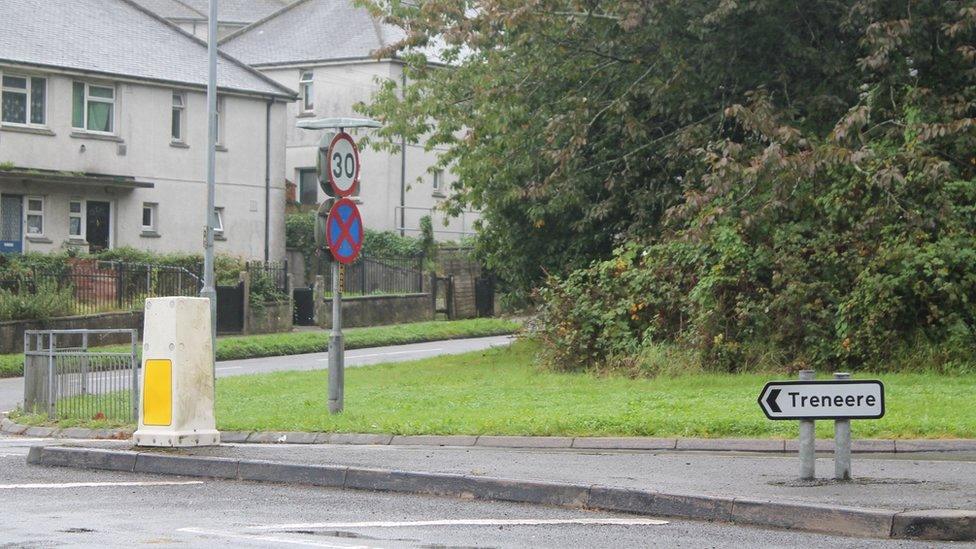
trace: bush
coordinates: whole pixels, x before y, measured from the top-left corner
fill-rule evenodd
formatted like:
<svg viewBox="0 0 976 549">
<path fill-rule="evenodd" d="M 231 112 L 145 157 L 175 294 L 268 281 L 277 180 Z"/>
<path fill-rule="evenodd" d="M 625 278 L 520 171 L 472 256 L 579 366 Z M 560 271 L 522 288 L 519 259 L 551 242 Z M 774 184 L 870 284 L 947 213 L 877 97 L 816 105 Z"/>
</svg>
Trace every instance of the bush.
<svg viewBox="0 0 976 549">
<path fill-rule="evenodd" d="M 75 301 L 72 289 L 68 287 L 60 288 L 54 283 L 43 283 L 34 288 L 29 288 L 22 286 L 18 291 L 0 289 L 0 321 L 10 320 L 37 319 L 43 319 L 73 315 Z"/>
</svg>

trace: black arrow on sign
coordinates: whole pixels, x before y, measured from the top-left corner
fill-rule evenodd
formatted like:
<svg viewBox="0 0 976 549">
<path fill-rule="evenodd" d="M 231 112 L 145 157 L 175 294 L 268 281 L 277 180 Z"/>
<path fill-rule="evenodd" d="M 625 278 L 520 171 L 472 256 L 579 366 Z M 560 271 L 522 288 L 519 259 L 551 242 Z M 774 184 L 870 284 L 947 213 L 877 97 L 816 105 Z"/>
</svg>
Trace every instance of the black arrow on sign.
<svg viewBox="0 0 976 549">
<path fill-rule="evenodd" d="M 778 405 L 776 401 L 782 389 L 771 389 L 765 401 L 771 411 L 775 413 L 780 413 L 781 409 Z"/>
</svg>

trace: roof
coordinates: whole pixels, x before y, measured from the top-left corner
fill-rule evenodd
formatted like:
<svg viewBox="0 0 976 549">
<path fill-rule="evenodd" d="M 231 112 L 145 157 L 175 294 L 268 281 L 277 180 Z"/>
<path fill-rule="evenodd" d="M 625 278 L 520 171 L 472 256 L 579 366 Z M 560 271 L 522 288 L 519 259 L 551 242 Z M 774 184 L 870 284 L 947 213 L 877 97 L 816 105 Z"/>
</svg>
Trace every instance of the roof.
<svg viewBox="0 0 976 549">
<path fill-rule="evenodd" d="M 206 20 L 205 12 L 201 12 L 191 7 L 180 0 L 132 0 L 136 3 L 160 16 L 168 19 L 197 20 Z"/>
<path fill-rule="evenodd" d="M 49 170 L 23 169 L 0 170 L 0 182 L 34 185 L 41 184 L 62 184 L 83 185 L 124 189 L 145 188 L 153 188 L 154 184 L 150 182 L 137 181 L 134 177 L 87 173 L 62 172 Z"/>
<path fill-rule="evenodd" d="M 403 39 L 404 32 L 397 27 L 386 24 L 373 17 L 366 8 L 355 6 L 352 0 L 299 0 L 270 16 L 226 37 L 221 43 L 222 50 L 252 66 L 261 66 L 345 59 L 367 59 L 375 51 Z"/>
<path fill-rule="evenodd" d="M 1 0 L 0 5 L 0 62 L 88 72 L 109 76 L 120 76 L 143 80 L 206 87 L 208 75 L 207 44 L 129 0 Z M 223 90 L 294 99 L 295 93 L 227 55 L 222 54 L 218 60 L 218 86 Z"/>
<path fill-rule="evenodd" d="M 294 0 L 219 0 L 218 7 L 218 21 L 249 24 L 262 19 L 280 10 L 292 2 Z M 206 18 L 209 12 L 209 0 L 178 0 L 181 2 L 199 12 Z"/>
</svg>

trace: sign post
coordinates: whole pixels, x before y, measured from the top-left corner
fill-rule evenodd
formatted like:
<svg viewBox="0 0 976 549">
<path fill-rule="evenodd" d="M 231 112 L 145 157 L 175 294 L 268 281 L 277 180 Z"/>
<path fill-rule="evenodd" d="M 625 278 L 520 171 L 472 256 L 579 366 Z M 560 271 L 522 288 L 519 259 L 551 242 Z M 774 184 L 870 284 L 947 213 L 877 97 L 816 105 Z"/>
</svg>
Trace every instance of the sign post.
<svg viewBox="0 0 976 549">
<path fill-rule="evenodd" d="M 381 126 L 374 120 L 346 118 L 328 118 L 300 121 L 297 127 L 311 130 L 338 129 L 338 134 L 326 134 L 320 144 L 317 167 L 319 183 L 325 193 L 333 198 L 323 203 L 316 218 L 315 239 L 320 251 L 327 247 L 332 255 L 332 328 L 329 339 L 328 358 L 328 408 L 331 415 L 341 413 L 344 406 L 344 337 L 342 331 L 341 292 L 345 265 L 353 262 L 358 256 L 362 246 L 364 234 L 361 216 L 356 203 L 346 197 L 352 194 L 359 183 L 361 166 L 357 147 L 353 138 L 345 132 L 345 128 L 376 128 Z"/>
<path fill-rule="evenodd" d="M 767 383 L 759 395 L 758 402 L 765 415 L 772 420 L 800 420 L 799 450 L 801 465 L 800 476 L 802 480 L 813 480 L 815 471 L 815 444 L 814 421 L 818 419 L 830 419 L 835 421 L 835 479 L 840 480 L 851 480 L 850 450 L 851 446 L 850 419 L 878 419 L 884 416 L 884 386 L 879 380 L 851 380 L 849 373 L 836 373 L 833 381 L 814 381 L 814 370 L 800 371 L 800 381 L 775 381 Z"/>
</svg>

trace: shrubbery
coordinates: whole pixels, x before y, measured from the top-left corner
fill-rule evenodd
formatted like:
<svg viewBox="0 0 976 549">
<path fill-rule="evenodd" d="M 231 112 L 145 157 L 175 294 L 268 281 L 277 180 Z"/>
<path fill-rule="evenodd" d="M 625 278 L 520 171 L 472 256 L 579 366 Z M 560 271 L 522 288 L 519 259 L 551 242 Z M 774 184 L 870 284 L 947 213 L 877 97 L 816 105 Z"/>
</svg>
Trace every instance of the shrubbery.
<svg viewBox="0 0 976 549">
<path fill-rule="evenodd" d="M 26 319 L 44 319 L 74 314 L 75 299 L 71 288 L 58 288 L 55 283 L 38 285 L 30 291 L 25 287 L 15 290 L 4 289 L 0 288 L 0 321 Z"/>
</svg>

